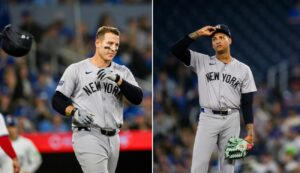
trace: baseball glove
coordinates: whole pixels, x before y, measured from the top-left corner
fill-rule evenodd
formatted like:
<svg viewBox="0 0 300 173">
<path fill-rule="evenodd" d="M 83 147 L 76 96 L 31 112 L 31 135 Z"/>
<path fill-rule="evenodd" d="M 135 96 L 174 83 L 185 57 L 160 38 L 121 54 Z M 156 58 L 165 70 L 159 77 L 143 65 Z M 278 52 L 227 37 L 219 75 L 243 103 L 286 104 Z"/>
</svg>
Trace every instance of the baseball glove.
<svg viewBox="0 0 300 173">
<path fill-rule="evenodd" d="M 252 149 L 253 146 L 254 145 L 248 142 L 244 139 L 236 137 L 231 137 L 228 141 L 227 146 L 225 148 L 225 159 L 227 159 L 234 160 L 243 158 L 247 156 L 248 151 Z"/>
</svg>

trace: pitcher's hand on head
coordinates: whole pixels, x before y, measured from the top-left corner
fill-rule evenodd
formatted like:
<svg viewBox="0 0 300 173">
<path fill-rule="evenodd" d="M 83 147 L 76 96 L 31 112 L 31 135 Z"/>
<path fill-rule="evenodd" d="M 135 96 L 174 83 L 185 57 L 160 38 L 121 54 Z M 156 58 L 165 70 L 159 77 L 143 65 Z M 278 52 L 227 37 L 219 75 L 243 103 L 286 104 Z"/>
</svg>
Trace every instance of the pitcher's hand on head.
<svg viewBox="0 0 300 173">
<path fill-rule="evenodd" d="M 205 26 L 201 28 L 190 34 L 189 35 L 192 39 L 196 39 L 202 36 L 211 36 L 216 30 L 217 29 L 213 26 Z"/>
</svg>

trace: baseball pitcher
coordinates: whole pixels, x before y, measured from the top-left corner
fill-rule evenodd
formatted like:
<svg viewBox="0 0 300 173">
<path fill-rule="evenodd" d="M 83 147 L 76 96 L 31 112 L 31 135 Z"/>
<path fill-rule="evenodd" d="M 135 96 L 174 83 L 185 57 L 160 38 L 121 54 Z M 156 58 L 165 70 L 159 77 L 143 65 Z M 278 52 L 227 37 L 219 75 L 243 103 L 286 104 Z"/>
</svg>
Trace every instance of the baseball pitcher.
<svg viewBox="0 0 300 173">
<path fill-rule="evenodd" d="M 52 102 L 53 108 L 61 114 L 72 118 L 73 122 L 72 124 L 73 134 L 72 142 L 76 157 L 80 164 L 84 173 L 114 173 L 116 169 L 119 154 L 120 140 L 118 134 L 123 123 L 123 102 L 125 99 L 133 104 L 137 105 L 141 103 L 143 97 L 143 93 L 130 70 L 123 65 L 112 62 L 118 50 L 120 42 L 120 33 L 118 29 L 113 27 L 103 26 L 97 30 L 95 44 L 96 50 L 94 56 L 70 65 L 65 71 L 57 87 L 56 92 L 53 97 Z"/>
<path fill-rule="evenodd" d="M 253 113 L 252 108 L 253 94 L 256 90 L 255 82 L 250 67 L 230 55 L 230 46 L 232 42 L 231 34 L 229 28 L 225 25 L 221 24 L 216 26 L 206 26 L 198 30 L 187 35 L 176 43 L 172 48 L 172 53 L 189 68 L 197 74 L 199 85 L 198 84 L 199 100 L 201 111 L 199 121 L 194 144 L 191 171 L 193 173 L 207 173 L 209 166 L 210 156 L 217 145 L 218 149 L 219 159 L 219 171 L 223 173 L 234 173 L 234 160 L 245 157 L 248 150 L 252 149 L 253 141 Z M 189 45 L 199 38 L 206 36 L 210 37 L 212 42 L 212 46 L 215 51 L 215 55 L 211 56 L 196 52 L 188 49 Z M 240 130 L 240 110 L 242 110 L 248 136 L 244 139 L 239 138 Z"/>
</svg>

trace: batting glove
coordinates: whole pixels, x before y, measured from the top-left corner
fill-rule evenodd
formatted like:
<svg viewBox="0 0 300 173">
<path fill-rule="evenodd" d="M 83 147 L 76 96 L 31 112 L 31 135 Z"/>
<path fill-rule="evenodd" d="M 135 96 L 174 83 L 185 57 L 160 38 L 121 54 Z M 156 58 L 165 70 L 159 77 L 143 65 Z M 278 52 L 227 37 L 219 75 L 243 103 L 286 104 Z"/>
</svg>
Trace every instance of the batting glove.
<svg viewBox="0 0 300 173">
<path fill-rule="evenodd" d="M 94 121 L 92 116 L 94 115 L 90 114 L 86 111 L 82 109 L 77 109 L 74 114 L 73 118 L 78 125 L 82 126 L 86 126 L 91 125 L 93 121 Z"/>
<path fill-rule="evenodd" d="M 97 74 L 98 77 L 96 78 L 99 79 L 101 81 L 105 79 L 105 78 L 109 78 L 108 79 L 113 81 L 117 83 L 120 79 L 120 75 L 119 75 L 109 68 L 103 68 L 99 70 Z"/>
</svg>

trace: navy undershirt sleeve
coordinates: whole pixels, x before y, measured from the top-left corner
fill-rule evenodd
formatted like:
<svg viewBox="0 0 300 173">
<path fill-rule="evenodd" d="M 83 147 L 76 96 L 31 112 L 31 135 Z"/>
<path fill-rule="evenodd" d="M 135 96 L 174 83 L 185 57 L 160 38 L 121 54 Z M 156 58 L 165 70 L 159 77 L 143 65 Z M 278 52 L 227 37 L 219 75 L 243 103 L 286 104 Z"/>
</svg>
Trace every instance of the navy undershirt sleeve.
<svg viewBox="0 0 300 173">
<path fill-rule="evenodd" d="M 72 104 L 71 100 L 62 93 L 58 91 L 56 91 L 52 98 L 52 106 L 56 111 L 62 115 L 65 115 L 65 110 L 67 106 L 72 105 Z"/>
<path fill-rule="evenodd" d="M 172 54 L 186 65 L 189 66 L 190 64 L 191 59 L 190 50 L 189 52 L 188 48 L 195 40 L 191 38 L 187 35 L 186 36 L 175 43 L 171 48 L 171 50 Z"/>
<path fill-rule="evenodd" d="M 245 124 L 253 123 L 253 111 L 252 107 L 253 101 L 253 92 L 248 93 L 242 94 L 241 99 L 241 107 Z"/>
<path fill-rule="evenodd" d="M 123 80 L 120 86 L 119 86 L 123 95 L 125 96 L 127 100 L 131 102 L 133 104 L 137 105 L 141 103 L 143 98 L 143 94 L 142 89 L 129 83 L 125 80 L 123 78 Z"/>
</svg>

